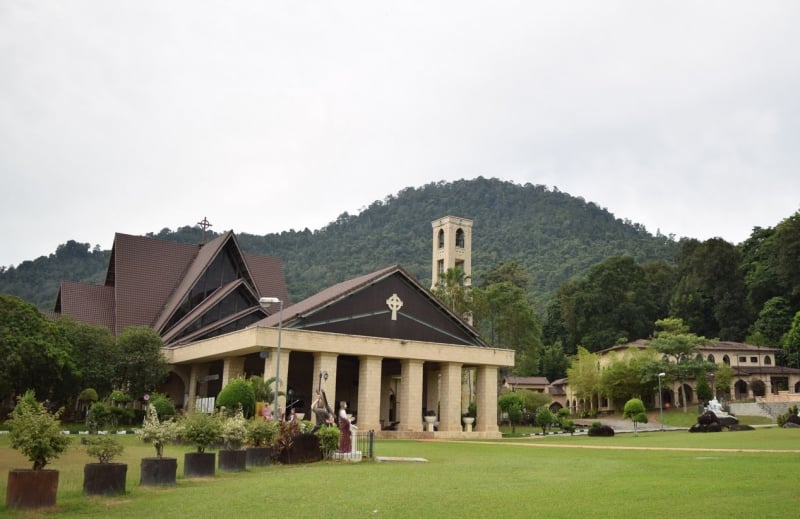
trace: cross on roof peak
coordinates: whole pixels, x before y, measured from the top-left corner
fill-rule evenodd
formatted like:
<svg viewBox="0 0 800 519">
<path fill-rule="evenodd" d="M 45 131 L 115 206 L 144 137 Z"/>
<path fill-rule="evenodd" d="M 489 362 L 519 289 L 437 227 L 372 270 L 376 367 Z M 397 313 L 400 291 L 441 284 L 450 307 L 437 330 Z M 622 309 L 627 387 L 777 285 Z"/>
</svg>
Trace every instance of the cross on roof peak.
<svg viewBox="0 0 800 519">
<path fill-rule="evenodd" d="M 204 216 L 203 220 L 202 220 L 197 224 L 201 227 L 202 231 L 201 244 L 205 244 L 206 240 L 206 230 L 210 227 L 212 227 L 212 224 L 208 221 L 206 217 Z"/>
</svg>

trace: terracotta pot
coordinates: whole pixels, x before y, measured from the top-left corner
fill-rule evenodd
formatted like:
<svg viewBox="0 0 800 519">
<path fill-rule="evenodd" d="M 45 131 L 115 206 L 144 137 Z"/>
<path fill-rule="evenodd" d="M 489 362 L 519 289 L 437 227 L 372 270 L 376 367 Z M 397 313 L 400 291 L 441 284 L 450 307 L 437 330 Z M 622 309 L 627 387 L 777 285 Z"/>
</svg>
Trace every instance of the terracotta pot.
<svg viewBox="0 0 800 519">
<path fill-rule="evenodd" d="M 216 454 L 212 452 L 189 452 L 184 455 L 184 477 L 205 477 L 214 476 L 215 470 Z"/>
<path fill-rule="evenodd" d="M 220 450 L 218 456 L 219 471 L 238 472 L 246 470 L 247 452 L 244 450 Z"/>
<path fill-rule="evenodd" d="M 147 486 L 172 485 L 176 485 L 177 458 L 163 458 L 153 457 L 151 458 L 143 458 L 141 461 L 141 468 L 140 485 Z"/>
<path fill-rule="evenodd" d="M 55 506 L 58 486 L 59 474 L 58 470 L 45 470 L 16 469 L 8 471 L 8 477 L 6 495 L 6 504 L 9 509 L 28 509 L 50 507 Z"/>
<path fill-rule="evenodd" d="M 246 449 L 246 466 L 250 467 L 253 466 L 266 466 L 270 464 L 273 453 L 272 447 L 265 447 L 250 447 Z"/>
<path fill-rule="evenodd" d="M 126 489 L 127 464 L 119 463 L 91 463 L 84 466 L 84 474 L 83 493 L 89 495 L 107 495 L 124 494 Z"/>
</svg>

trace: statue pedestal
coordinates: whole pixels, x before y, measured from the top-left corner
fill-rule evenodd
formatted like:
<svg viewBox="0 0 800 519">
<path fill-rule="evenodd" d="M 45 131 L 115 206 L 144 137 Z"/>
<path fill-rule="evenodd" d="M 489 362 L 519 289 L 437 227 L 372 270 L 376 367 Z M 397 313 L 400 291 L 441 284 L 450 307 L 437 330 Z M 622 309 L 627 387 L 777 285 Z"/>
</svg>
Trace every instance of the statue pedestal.
<svg viewBox="0 0 800 519">
<path fill-rule="evenodd" d="M 430 432 L 434 432 L 435 424 L 437 417 L 435 416 L 424 416 L 425 428 L 426 431 Z"/>
<path fill-rule="evenodd" d="M 476 418 L 470 417 L 465 417 L 461 420 L 463 420 L 464 426 L 464 431 L 467 432 L 472 432 L 475 419 Z"/>
</svg>

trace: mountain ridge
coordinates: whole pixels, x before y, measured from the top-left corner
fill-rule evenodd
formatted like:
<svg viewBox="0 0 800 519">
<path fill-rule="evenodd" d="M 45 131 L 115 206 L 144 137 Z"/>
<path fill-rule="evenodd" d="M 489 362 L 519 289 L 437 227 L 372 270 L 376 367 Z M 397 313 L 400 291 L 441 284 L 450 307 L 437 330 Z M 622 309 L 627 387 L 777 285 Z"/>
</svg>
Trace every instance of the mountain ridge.
<svg viewBox="0 0 800 519">
<path fill-rule="evenodd" d="M 482 275 L 499 262 L 518 262 L 527 268 L 533 280 L 528 292 L 540 305 L 568 278 L 585 273 L 594 264 L 614 255 L 631 255 L 638 261 L 661 260 L 672 262 L 681 245 L 673 236 L 652 235 L 642 225 L 618 218 L 596 204 L 543 185 L 519 184 L 494 178 L 480 177 L 468 180 L 432 182 L 418 187 L 409 187 L 372 203 L 355 215 L 345 212 L 319 230 L 292 230 L 263 235 L 236 233 L 243 251 L 278 256 L 282 262 L 292 300 L 296 302 L 338 282 L 393 264 L 400 264 L 424 284 L 430 283 L 431 222 L 447 214 L 474 220 L 473 243 L 473 283 L 480 283 Z M 56 252 L 0 271 L 0 293 L 11 293 L 37 305 L 42 310 L 52 310 L 60 281 L 103 283 L 111 252 L 70 240 L 57 248 Z M 173 231 L 166 228 L 146 236 L 187 242 L 200 242 L 201 229 L 196 226 L 186 226 Z"/>
</svg>

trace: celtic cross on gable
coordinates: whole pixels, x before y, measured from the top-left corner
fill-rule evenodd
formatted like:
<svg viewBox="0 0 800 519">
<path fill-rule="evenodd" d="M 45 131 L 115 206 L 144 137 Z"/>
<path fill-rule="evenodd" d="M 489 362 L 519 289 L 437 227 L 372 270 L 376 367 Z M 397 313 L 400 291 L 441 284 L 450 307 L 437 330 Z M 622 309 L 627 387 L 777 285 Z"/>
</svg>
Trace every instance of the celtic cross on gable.
<svg viewBox="0 0 800 519">
<path fill-rule="evenodd" d="M 397 312 L 402 308 L 403 304 L 402 300 L 398 297 L 395 292 L 391 297 L 386 300 L 386 303 L 392 313 L 391 320 L 397 320 Z"/>
</svg>

